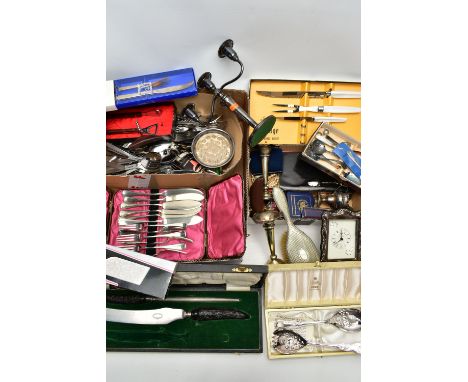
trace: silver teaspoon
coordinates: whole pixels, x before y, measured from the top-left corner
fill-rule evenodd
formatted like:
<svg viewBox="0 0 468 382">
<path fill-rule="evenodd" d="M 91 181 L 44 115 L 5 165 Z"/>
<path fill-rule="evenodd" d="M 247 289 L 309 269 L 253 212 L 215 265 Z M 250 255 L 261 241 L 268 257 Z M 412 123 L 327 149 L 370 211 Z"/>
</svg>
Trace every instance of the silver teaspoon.
<svg viewBox="0 0 468 382">
<path fill-rule="evenodd" d="M 361 331 L 361 311 L 358 309 L 349 308 L 351 309 L 340 309 L 334 314 L 326 320 L 300 320 L 296 319 L 286 320 L 277 320 L 275 323 L 275 328 L 284 328 L 299 327 L 314 324 L 329 324 L 334 326 L 341 330 L 350 332 L 355 331 Z"/>
<path fill-rule="evenodd" d="M 341 343 L 332 344 L 326 343 L 318 343 L 310 342 L 300 335 L 293 331 L 285 329 L 278 329 L 274 331 L 272 339 L 272 345 L 275 350 L 282 354 L 288 355 L 297 353 L 306 346 L 325 347 L 333 348 L 347 352 L 353 352 L 361 355 L 361 346 L 360 342 L 347 344 Z"/>
</svg>

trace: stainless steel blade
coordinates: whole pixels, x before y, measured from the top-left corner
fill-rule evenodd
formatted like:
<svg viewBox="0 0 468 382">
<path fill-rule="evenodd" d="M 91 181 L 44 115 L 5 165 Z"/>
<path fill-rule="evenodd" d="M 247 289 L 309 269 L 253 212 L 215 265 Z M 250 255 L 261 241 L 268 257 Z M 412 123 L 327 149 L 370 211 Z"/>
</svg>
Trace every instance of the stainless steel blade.
<svg viewBox="0 0 468 382">
<path fill-rule="evenodd" d="M 154 89 L 150 92 L 141 92 L 143 93 L 135 92 L 130 94 L 120 95 L 115 97 L 116 100 L 124 100 L 138 97 L 145 96 L 152 94 L 160 94 L 176 92 L 188 88 L 193 85 L 193 81 L 187 83 L 179 85 L 161 88 L 158 88 Z"/>
<path fill-rule="evenodd" d="M 165 308 L 149 310 L 126 310 L 106 308 L 106 321 L 132 324 L 161 325 L 168 324 L 174 321 L 182 319 L 186 317 L 185 311 L 181 309 Z"/>
<path fill-rule="evenodd" d="M 125 225 L 142 224 L 146 223 L 147 226 L 152 227 L 157 227 L 172 226 L 175 224 L 195 225 L 201 223 L 203 220 L 203 218 L 197 215 L 190 217 L 186 217 L 168 218 L 166 217 L 158 219 L 156 222 L 150 222 L 147 220 L 144 221 L 142 220 L 129 219 L 121 218 L 118 219 L 118 225 Z"/>
<path fill-rule="evenodd" d="M 163 217 L 168 216 L 189 217 L 197 215 L 201 210 L 201 208 L 192 208 L 194 209 L 176 210 L 161 210 L 157 212 L 150 213 L 146 213 L 141 211 L 121 211 L 119 214 L 120 217 L 130 217 L 134 218 L 147 217 L 156 217 L 160 216 Z"/>
<path fill-rule="evenodd" d="M 163 196 L 170 195 L 175 195 L 187 193 L 196 193 L 202 195 L 203 195 L 203 192 L 197 189 L 193 188 L 176 188 L 174 189 L 167 189 L 164 191 L 160 193 L 156 193 L 152 192 L 150 193 L 149 194 L 147 190 L 140 190 L 136 189 L 130 190 L 122 190 L 122 194 L 125 196 L 154 195 L 165 195 Z"/>
<path fill-rule="evenodd" d="M 134 191 L 125 192 L 128 190 L 124 190 L 123 193 L 124 197 L 145 197 L 145 199 L 150 198 L 148 197 L 153 195 L 160 196 L 164 197 L 153 201 L 156 202 L 181 201 L 186 200 L 201 201 L 205 199 L 205 195 L 197 190 L 193 190 L 197 192 L 183 192 L 175 193 L 171 192 L 167 193 L 167 192 L 150 194 L 146 193 L 137 193 Z M 175 191 L 173 190 L 166 190 L 169 191 Z"/>
<path fill-rule="evenodd" d="M 349 99 L 361 98 L 361 93 L 352 91 L 329 91 L 325 92 L 317 91 L 318 92 L 311 91 L 307 92 L 303 91 L 287 91 L 281 92 L 261 91 L 257 91 L 257 94 L 264 96 L 278 98 L 300 98 L 307 94 L 311 98 L 326 98 L 330 97 L 335 98 L 351 98 Z"/>
<path fill-rule="evenodd" d="M 201 206 L 200 201 L 193 200 L 189 200 L 169 201 L 161 203 L 153 203 L 149 198 L 145 199 L 136 198 L 128 197 L 124 197 L 123 202 L 127 204 L 135 204 L 135 206 L 145 206 L 149 205 L 162 206 L 163 209 L 187 209 L 200 208 Z"/>
<path fill-rule="evenodd" d="M 284 117 L 280 116 L 275 118 L 279 119 L 296 121 L 301 120 L 305 120 L 311 122 L 329 122 L 327 123 L 336 122 L 346 122 L 348 118 L 340 117 L 325 117 L 327 116 L 321 117 L 306 117 L 292 116 Z"/>
</svg>

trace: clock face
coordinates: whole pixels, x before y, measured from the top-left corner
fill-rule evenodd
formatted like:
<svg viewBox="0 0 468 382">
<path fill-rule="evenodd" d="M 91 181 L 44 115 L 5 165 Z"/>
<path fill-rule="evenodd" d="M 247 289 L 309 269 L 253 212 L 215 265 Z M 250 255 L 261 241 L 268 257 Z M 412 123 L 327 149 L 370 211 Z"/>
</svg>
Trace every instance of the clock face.
<svg viewBox="0 0 468 382">
<path fill-rule="evenodd" d="M 328 252 L 327 256 L 329 260 L 350 260 L 356 258 L 356 219 L 337 219 L 335 220 L 330 220 L 328 234 Z"/>
</svg>

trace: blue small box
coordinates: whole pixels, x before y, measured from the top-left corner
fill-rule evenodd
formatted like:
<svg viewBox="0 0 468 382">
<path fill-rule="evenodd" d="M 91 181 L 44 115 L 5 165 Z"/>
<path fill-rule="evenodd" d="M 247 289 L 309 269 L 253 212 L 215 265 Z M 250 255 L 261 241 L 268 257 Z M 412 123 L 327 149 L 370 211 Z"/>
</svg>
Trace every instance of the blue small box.
<svg viewBox="0 0 468 382">
<path fill-rule="evenodd" d="M 177 70 L 122 79 L 107 81 L 107 95 L 108 99 L 105 111 L 109 111 L 139 106 L 158 102 L 162 102 L 185 97 L 195 96 L 198 92 L 194 72 L 192 68 L 186 68 Z"/>
<path fill-rule="evenodd" d="M 301 218 L 302 214 L 302 210 L 305 208 L 314 207 L 315 200 L 310 192 L 304 192 L 288 191 L 286 194 L 288 203 L 289 211 L 292 218 Z"/>
</svg>

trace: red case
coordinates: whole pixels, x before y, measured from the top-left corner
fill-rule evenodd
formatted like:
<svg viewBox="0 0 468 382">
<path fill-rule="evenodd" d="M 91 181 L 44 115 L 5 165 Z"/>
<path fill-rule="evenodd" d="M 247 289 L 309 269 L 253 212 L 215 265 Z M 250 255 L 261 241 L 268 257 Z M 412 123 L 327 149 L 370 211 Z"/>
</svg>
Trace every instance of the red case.
<svg viewBox="0 0 468 382">
<path fill-rule="evenodd" d="M 169 135 L 171 134 L 174 118 L 175 108 L 173 104 L 155 104 L 153 105 L 119 110 L 106 113 L 106 139 L 110 140 L 139 138 L 142 134 L 137 129 L 137 121 L 139 126 L 145 133 L 160 136 Z M 118 133 L 119 130 L 128 130 L 135 129 L 135 132 L 125 133 Z M 109 133 L 112 129 L 113 133 Z"/>
</svg>

